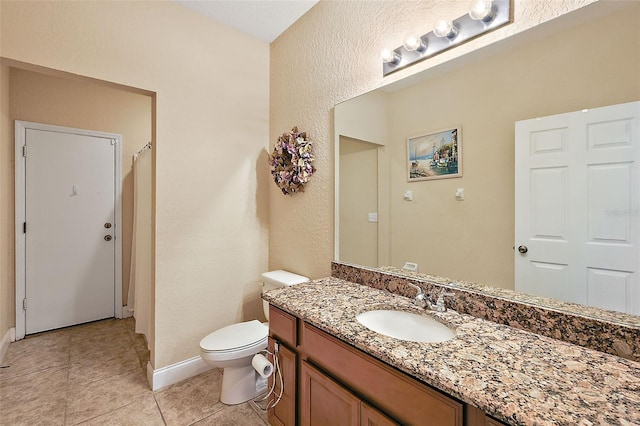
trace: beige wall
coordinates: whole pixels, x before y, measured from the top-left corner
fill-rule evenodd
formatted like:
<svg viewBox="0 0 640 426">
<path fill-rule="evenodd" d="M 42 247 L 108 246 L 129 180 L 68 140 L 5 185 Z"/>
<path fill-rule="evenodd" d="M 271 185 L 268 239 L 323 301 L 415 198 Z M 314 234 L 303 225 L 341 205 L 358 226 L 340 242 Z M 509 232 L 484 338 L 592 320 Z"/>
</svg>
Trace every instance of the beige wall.
<svg viewBox="0 0 640 426">
<path fill-rule="evenodd" d="M 271 94 L 270 141 L 272 146 L 279 134 L 295 125 L 308 132 L 315 141 L 317 171 L 304 193 L 291 197 L 282 196 L 275 185 L 270 184 L 270 225 L 269 260 L 270 268 L 284 268 L 315 278 L 329 275 L 333 252 L 334 142 L 332 123 L 332 109 L 336 104 L 386 84 L 435 66 L 592 2 L 588 0 L 558 0 L 551 2 L 542 2 L 535 0 L 514 1 L 514 23 L 435 57 L 383 78 L 379 53 L 383 47 L 398 47 L 407 33 L 414 31 L 419 34 L 427 33 L 430 25 L 440 16 L 461 16 L 468 7 L 468 0 L 439 0 L 435 1 L 359 1 L 355 2 L 322 1 L 271 44 Z"/>
<path fill-rule="evenodd" d="M 156 92 L 155 140 L 156 164 L 155 209 L 155 344 L 152 348 L 152 365 L 157 369 L 198 355 L 201 338 L 218 327 L 261 315 L 259 277 L 267 267 L 268 228 L 266 148 L 268 144 L 269 70 L 269 45 L 195 13 L 173 2 L 45 2 L 1 1 L 0 6 L 0 57 Z M 2 300 L 1 313 L 9 309 Z M 3 282 L 1 287 L 14 284 Z"/>
<path fill-rule="evenodd" d="M 339 165 L 340 178 L 339 195 L 340 213 L 339 217 L 340 229 L 339 258 L 347 262 L 373 267 L 378 266 L 378 223 L 368 221 L 368 213 L 378 213 L 378 151 L 379 145 L 342 136 L 340 140 Z"/>
<path fill-rule="evenodd" d="M 0 62 L 0 249 L 0 339 L 4 338 L 9 329 L 15 325 L 14 276 L 15 265 L 13 232 L 14 226 L 14 220 L 13 201 L 14 197 L 13 174 L 13 148 L 11 144 L 4 141 L 13 141 L 13 130 L 10 115 L 9 106 L 10 68 Z"/>
<path fill-rule="evenodd" d="M 122 155 L 122 283 L 123 306 L 127 304 L 131 258 L 131 246 L 133 211 L 133 191 L 132 156 L 151 139 L 151 97 L 109 87 L 85 80 L 67 79 L 15 68 L 11 68 L 10 103 L 10 121 L 19 120 L 121 134 L 123 138 Z"/>
</svg>

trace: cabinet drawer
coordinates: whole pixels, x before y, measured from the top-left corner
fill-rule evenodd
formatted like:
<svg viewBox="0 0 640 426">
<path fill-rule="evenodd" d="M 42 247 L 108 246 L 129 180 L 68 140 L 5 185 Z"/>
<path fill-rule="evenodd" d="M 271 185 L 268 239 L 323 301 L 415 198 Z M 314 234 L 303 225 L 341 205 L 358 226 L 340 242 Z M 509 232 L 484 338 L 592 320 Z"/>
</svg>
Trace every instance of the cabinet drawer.
<svg viewBox="0 0 640 426">
<path fill-rule="evenodd" d="M 463 426 L 463 404 L 435 390 L 399 371 L 352 347 L 304 322 L 302 337 L 307 358 L 355 392 L 402 423 L 408 425 L 428 424 L 435 426 Z"/>
<path fill-rule="evenodd" d="M 297 329 L 296 324 L 297 318 L 271 305 L 269 305 L 269 335 L 276 338 L 294 348 L 297 346 Z"/>
</svg>

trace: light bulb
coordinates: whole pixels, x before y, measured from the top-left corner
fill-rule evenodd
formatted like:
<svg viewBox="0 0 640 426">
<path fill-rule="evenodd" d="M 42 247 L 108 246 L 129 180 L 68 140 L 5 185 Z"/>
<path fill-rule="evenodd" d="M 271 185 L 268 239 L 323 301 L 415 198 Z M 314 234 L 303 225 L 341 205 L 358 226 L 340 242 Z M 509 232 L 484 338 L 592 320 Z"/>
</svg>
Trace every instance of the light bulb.
<svg viewBox="0 0 640 426">
<path fill-rule="evenodd" d="M 396 52 L 392 50 L 388 49 L 383 49 L 380 56 L 382 60 L 384 63 L 397 64 L 400 60 L 401 56 Z"/>
<path fill-rule="evenodd" d="M 413 51 L 424 52 L 426 49 L 426 45 L 422 38 L 410 35 L 406 38 L 405 38 L 403 46 L 408 51 Z"/>
<path fill-rule="evenodd" d="M 480 21 L 487 22 L 491 21 L 495 16 L 495 12 L 492 4 L 492 0 L 475 0 L 471 2 L 471 7 L 469 13 L 469 17 L 474 20 Z"/>
<path fill-rule="evenodd" d="M 458 29 L 454 26 L 452 21 L 441 19 L 435 22 L 433 33 L 438 37 L 445 37 L 451 40 L 456 37 L 458 33 Z"/>
</svg>

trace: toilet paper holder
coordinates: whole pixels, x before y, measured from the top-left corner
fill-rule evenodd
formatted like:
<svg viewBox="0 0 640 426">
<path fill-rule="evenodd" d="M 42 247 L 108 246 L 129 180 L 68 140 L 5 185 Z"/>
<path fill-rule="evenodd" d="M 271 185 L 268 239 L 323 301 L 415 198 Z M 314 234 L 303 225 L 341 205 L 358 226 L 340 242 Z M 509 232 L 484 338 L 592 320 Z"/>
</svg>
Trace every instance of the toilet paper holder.
<svg viewBox="0 0 640 426">
<path fill-rule="evenodd" d="M 267 378 L 271 376 L 273 372 L 273 365 L 265 356 L 258 352 L 252 359 L 252 365 L 255 371 L 263 378 Z"/>
<path fill-rule="evenodd" d="M 252 365 L 257 374 L 265 379 L 273 375 L 272 385 L 264 396 L 259 396 L 250 401 L 256 407 L 264 411 L 274 408 L 279 403 L 282 398 L 284 390 L 284 385 L 282 373 L 280 368 L 278 355 L 280 345 L 280 341 L 274 341 L 274 351 L 272 352 L 266 349 L 255 355 L 252 359 Z M 276 396 L 276 380 L 278 380 L 279 386 L 279 391 Z M 265 408 L 259 404 L 266 402 Z M 268 356 L 272 357 L 273 361 L 269 361 Z M 273 400 L 269 399 L 274 396 Z"/>
</svg>

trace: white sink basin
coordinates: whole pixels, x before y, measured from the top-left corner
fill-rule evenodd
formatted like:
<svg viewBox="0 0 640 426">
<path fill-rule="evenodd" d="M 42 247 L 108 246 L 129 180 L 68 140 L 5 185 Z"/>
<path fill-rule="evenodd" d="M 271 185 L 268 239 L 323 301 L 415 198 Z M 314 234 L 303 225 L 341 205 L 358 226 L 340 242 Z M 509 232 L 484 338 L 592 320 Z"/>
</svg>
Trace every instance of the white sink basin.
<svg viewBox="0 0 640 426">
<path fill-rule="evenodd" d="M 356 316 L 357 321 L 369 329 L 378 333 L 391 337 L 407 341 L 422 342 L 429 342 L 433 343 L 446 341 L 455 337 L 455 332 L 445 325 L 428 316 L 424 316 L 408 312 L 393 310 L 374 310 L 364 312 Z"/>
</svg>

